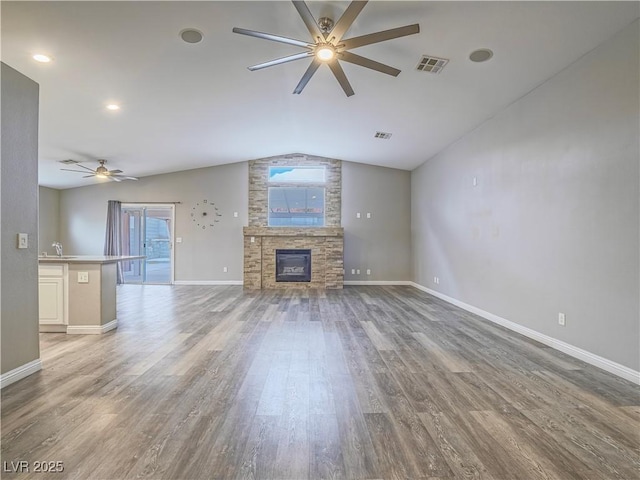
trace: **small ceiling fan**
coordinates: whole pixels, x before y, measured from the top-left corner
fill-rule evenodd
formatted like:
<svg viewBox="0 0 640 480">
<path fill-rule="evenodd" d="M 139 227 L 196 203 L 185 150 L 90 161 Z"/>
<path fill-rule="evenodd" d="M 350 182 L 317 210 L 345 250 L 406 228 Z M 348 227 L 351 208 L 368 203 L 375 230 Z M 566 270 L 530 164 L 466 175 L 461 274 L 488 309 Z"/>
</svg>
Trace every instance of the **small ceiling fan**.
<svg viewBox="0 0 640 480">
<path fill-rule="evenodd" d="M 399 74 L 400 70 L 355 54 L 348 50 L 413 34 L 419 33 L 419 24 L 414 24 L 351 38 L 342 39 L 368 1 L 352 1 L 335 25 L 331 18 L 323 17 L 316 21 L 305 2 L 293 0 L 294 5 L 309 31 L 313 40 L 311 42 L 298 40 L 282 36 L 234 27 L 232 32 L 268 40 L 303 47 L 306 51 L 252 66 L 247 68 L 252 71 L 301 59 L 313 57 L 312 61 L 293 93 L 300 94 L 319 67 L 324 63 L 328 65 L 347 96 L 355 94 L 338 60 L 358 65 L 394 76 Z"/>
<path fill-rule="evenodd" d="M 135 177 L 121 175 L 122 171 L 120 170 L 108 170 L 104 165 L 108 162 L 105 160 L 98 160 L 99 166 L 94 170 L 79 163 L 76 163 L 76 166 L 86 170 L 76 170 L 63 168 L 60 170 L 75 172 L 79 173 L 83 173 L 92 172 L 88 175 L 86 175 L 82 178 L 96 177 L 101 178 L 107 178 L 113 181 L 120 182 L 123 180 L 133 180 L 137 181 L 139 179 Z"/>
</svg>

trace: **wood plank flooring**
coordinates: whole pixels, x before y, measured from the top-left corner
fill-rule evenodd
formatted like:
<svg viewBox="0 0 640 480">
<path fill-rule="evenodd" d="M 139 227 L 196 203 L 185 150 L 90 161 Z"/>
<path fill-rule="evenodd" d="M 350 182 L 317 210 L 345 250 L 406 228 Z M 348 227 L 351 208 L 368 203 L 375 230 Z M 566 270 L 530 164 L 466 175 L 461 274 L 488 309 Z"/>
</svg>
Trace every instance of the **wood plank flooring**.
<svg viewBox="0 0 640 480">
<path fill-rule="evenodd" d="M 126 285 L 118 288 L 118 329 L 99 337 L 41 333 L 43 371 L 2 390 L 2 478 L 111 479 L 472 479 L 621 479 L 640 479 L 640 389 L 632 384 L 509 331 L 410 287 L 348 287 L 341 291 L 243 291 L 242 287 L 148 286 Z M 63 473 L 34 473 L 36 461 L 65 462 Z M 29 461 L 30 472 L 12 473 L 18 461 Z"/>
</svg>

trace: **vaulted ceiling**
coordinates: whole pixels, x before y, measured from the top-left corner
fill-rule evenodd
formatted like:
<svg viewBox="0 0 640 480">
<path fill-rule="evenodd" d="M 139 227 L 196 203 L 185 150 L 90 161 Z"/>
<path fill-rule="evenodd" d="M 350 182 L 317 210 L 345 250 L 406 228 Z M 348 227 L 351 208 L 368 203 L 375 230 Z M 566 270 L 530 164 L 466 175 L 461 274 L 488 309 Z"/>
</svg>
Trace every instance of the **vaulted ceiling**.
<svg viewBox="0 0 640 480">
<path fill-rule="evenodd" d="M 411 170 L 615 34 L 638 17 L 638 2 L 369 2 L 345 36 L 351 37 L 419 22 L 421 33 L 359 48 L 353 52 L 403 70 L 397 78 L 343 62 L 343 66 L 356 95 L 347 98 L 328 68 L 322 65 L 300 96 L 291 94 L 310 62 L 301 60 L 252 72 L 246 67 L 301 51 L 298 47 L 233 34 L 233 26 L 307 40 L 311 37 L 292 3 L 284 1 L 162 2 L 2 2 L 2 60 L 40 84 L 39 183 L 59 189 L 94 183 L 100 180 L 61 170 L 60 160 L 72 158 L 94 168 L 99 157 L 128 175 L 144 176 L 296 152 Z M 350 2 L 307 2 L 315 18 L 326 16 L 337 20 Z M 447 66 L 438 74 L 422 73 L 415 68 L 424 54 L 449 59 Z M 188 27 L 204 33 L 202 43 L 186 44 L 178 34 Z M 493 59 L 479 64 L 469 60 L 470 53 L 482 47 L 494 51 Z M 48 64 L 36 63 L 31 57 L 38 52 L 54 57 Z M 377 131 L 392 133 L 390 140 L 373 138 Z M 113 112 L 104 107 L 113 102 L 121 109 Z"/>
</svg>

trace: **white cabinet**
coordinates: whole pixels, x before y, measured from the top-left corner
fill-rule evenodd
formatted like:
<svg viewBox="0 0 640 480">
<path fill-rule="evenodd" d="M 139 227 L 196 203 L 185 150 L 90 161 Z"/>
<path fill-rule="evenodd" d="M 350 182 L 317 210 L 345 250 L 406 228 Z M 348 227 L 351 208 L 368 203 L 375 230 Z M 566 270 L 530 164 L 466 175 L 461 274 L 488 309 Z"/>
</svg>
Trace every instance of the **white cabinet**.
<svg viewBox="0 0 640 480">
<path fill-rule="evenodd" d="M 58 264 L 54 265 L 39 265 L 39 321 L 41 325 L 66 325 L 68 316 L 67 299 L 67 294 L 68 268 L 66 264 Z"/>
</svg>

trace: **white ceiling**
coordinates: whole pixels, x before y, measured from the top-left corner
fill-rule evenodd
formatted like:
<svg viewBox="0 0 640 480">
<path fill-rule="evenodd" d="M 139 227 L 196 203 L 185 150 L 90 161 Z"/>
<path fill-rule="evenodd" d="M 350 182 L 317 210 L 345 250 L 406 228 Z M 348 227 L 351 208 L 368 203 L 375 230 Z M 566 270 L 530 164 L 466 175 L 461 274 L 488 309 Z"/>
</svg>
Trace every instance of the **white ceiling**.
<svg viewBox="0 0 640 480">
<path fill-rule="evenodd" d="M 310 61 L 302 60 L 250 73 L 245 67 L 301 51 L 295 47 L 234 34 L 234 26 L 308 40 L 307 30 L 291 2 L 90 2 L 2 2 L 1 20 L 2 60 L 40 84 L 40 184 L 62 189 L 101 181 L 62 171 L 58 161 L 69 158 L 89 162 L 101 158 L 108 159 L 108 167 L 122 169 L 126 175 L 144 176 L 296 152 L 411 170 L 638 18 L 638 2 L 369 2 L 348 32 L 346 38 L 419 22 L 422 33 L 360 48 L 354 52 L 403 70 L 397 78 L 343 62 L 344 69 L 356 94 L 348 99 L 327 67 L 321 67 L 300 96 L 291 94 Z M 423 53 L 451 59 L 441 75 L 432 75 L 416 71 L 418 60 Z M 330 16 L 337 20 L 349 1 L 308 2 L 314 17 Z M 205 33 L 201 44 L 185 44 L 178 33 L 189 26 Z M 487 63 L 475 64 L 467 56 L 477 48 L 490 48 L 495 56 Z M 55 57 L 51 64 L 39 64 L 30 58 L 39 51 Z M 123 107 L 118 113 L 105 110 L 106 103 L 117 102 Z M 391 140 L 373 139 L 376 131 L 392 132 Z"/>
</svg>

